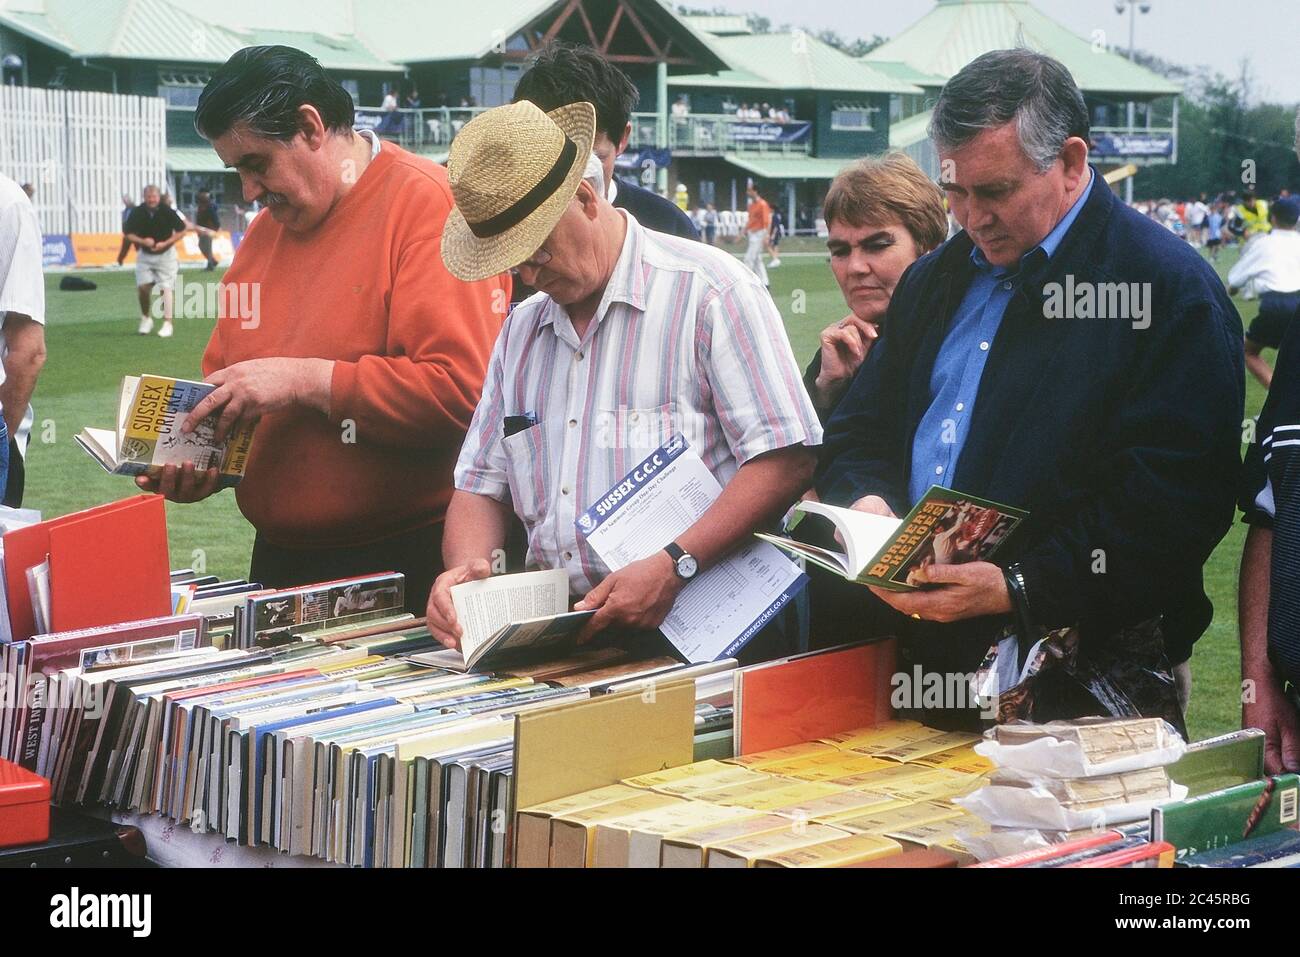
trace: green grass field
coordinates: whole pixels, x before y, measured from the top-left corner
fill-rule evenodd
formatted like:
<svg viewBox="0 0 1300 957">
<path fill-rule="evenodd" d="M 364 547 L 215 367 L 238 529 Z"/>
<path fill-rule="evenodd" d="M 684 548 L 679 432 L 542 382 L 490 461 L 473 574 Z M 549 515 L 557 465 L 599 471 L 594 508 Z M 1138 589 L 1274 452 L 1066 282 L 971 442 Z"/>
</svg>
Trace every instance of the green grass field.
<svg viewBox="0 0 1300 957">
<path fill-rule="evenodd" d="M 49 517 L 124 497 L 134 491 L 129 479 L 106 475 L 75 443 L 73 435 L 85 425 L 111 427 L 121 376 L 147 372 L 198 378 L 202 352 L 213 326 L 213 317 L 179 319 L 171 340 L 135 335 L 137 316 L 131 271 L 84 272 L 100 285 L 94 292 L 60 292 L 57 275 L 47 276 L 48 360 L 34 399 L 36 419 L 28 461 L 26 505 L 40 509 Z M 1212 627 L 1199 643 L 1193 660 L 1194 688 L 1188 723 L 1195 739 L 1236 727 L 1239 720 L 1239 682 L 1236 637 L 1236 580 L 1245 529 L 1236 522 L 1206 567 L 1207 588 L 1216 610 Z M 223 492 L 198 505 L 167 505 L 172 566 L 202 565 L 208 572 L 230 577 L 246 575 L 253 531 L 237 510 L 232 493 Z M 846 311 L 824 255 L 793 255 L 796 249 L 817 249 L 816 243 L 802 240 L 782 245 L 787 254 L 781 267 L 771 272 L 772 293 L 785 318 L 793 348 L 802 364 L 813 354 L 821 329 Z M 1247 414 L 1257 415 L 1265 394 L 1252 378 L 1247 381 Z M 215 281 L 221 275 L 186 270 L 185 281 Z M 1236 254 L 1228 250 L 1217 266 L 1224 275 Z M 1246 323 L 1254 316 L 1254 303 L 1238 303 Z"/>
</svg>

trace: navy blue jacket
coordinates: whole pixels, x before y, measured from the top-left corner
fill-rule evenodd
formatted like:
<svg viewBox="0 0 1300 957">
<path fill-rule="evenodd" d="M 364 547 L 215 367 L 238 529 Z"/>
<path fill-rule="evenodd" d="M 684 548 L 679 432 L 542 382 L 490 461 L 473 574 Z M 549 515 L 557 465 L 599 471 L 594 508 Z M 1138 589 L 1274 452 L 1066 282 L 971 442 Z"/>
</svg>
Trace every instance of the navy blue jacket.
<svg viewBox="0 0 1300 957">
<path fill-rule="evenodd" d="M 612 205 L 628 210 L 641 225 L 654 231 L 694 240 L 699 240 L 698 231 L 689 216 L 672 202 L 657 194 L 625 179 L 617 178 L 617 194 Z"/>
<path fill-rule="evenodd" d="M 1045 628 L 1080 624 L 1084 638 L 1163 615 L 1167 655 L 1174 664 L 1186 659 L 1213 612 L 1202 586 L 1202 566 L 1231 523 L 1240 458 L 1244 397 L 1243 325 L 1216 273 L 1189 244 L 1119 202 L 1094 170 L 1093 187 L 1078 218 L 1052 260 L 1026 279 L 1007 307 L 980 382 L 968 438 L 951 480 L 952 488 L 1030 510 L 1031 518 L 999 557 L 1000 564 L 1021 563 L 1033 619 Z M 963 231 L 911 266 L 896 288 L 878 341 L 829 423 L 816 485 L 823 501 L 846 505 L 867 494 L 881 494 L 899 516 L 905 514 L 913 435 L 930 402 L 930 376 L 941 341 L 973 275 L 972 240 Z M 1072 283 L 1148 283 L 1150 327 L 1135 329 L 1134 318 L 1047 318 L 1046 296 Z M 961 639 L 974 667 L 987 647 L 991 621 L 936 626 L 948 641 Z"/>
</svg>

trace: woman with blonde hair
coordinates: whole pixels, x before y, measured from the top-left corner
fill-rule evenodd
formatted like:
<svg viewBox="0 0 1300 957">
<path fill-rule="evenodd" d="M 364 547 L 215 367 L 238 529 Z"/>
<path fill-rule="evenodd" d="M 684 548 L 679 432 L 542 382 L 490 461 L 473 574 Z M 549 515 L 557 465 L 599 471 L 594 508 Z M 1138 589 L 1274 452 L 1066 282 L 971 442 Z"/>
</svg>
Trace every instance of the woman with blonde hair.
<svg viewBox="0 0 1300 957">
<path fill-rule="evenodd" d="M 907 268 L 919 257 L 938 247 L 948 236 L 948 219 L 941 191 L 908 156 L 899 152 L 880 157 L 860 159 L 842 170 L 833 181 L 824 202 L 831 266 L 850 313 L 821 332 L 821 348 L 804 378 L 819 414 L 826 420 L 846 391 L 880 333 L 894 288 Z"/>
</svg>

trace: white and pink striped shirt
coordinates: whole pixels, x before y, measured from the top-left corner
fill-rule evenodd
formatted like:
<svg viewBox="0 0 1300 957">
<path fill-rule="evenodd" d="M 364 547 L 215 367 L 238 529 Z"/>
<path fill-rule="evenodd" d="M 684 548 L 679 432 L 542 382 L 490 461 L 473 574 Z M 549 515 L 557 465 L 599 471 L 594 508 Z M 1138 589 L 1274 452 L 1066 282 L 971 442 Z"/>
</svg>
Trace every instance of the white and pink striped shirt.
<svg viewBox="0 0 1300 957">
<path fill-rule="evenodd" d="M 506 320 L 493 352 L 484 389 L 455 470 L 456 488 L 510 503 L 528 530 L 528 567 L 567 569 L 573 595 L 583 595 L 609 572 L 576 531 L 575 519 L 651 451 L 680 431 L 724 488 L 743 463 L 761 454 L 799 444 L 820 445 L 822 431 L 804 386 L 779 313 L 763 285 L 732 256 L 707 245 L 646 230 L 622 210 L 628 226 L 621 254 L 583 340 L 579 341 L 566 309 L 541 292 L 518 305 Z M 504 438 L 505 417 L 531 415 L 538 424 Z"/>
</svg>

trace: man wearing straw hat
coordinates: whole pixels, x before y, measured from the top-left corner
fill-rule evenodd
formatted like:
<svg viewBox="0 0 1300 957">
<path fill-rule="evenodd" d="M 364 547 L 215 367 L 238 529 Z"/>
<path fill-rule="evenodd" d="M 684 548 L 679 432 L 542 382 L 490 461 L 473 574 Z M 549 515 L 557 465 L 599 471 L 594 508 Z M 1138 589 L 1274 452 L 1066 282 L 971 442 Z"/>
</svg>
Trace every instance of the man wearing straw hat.
<svg viewBox="0 0 1300 957">
<path fill-rule="evenodd" d="M 489 575 L 489 555 L 501 546 L 512 509 L 528 530 L 528 566 L 566 569 L 578 609 L 596 609 L 588 634 L 610 627 L 644 631 L 659 627 L 688 579 L 751 540 L 753 531 L 777 519 L 806 486 L 821 430 L 794 361 L 780 315 L 761 284 L 728 254 L 676 237 L 652 232 L 605 200 L 600 162 L 592 155 L 595 109 L 583 101 L 545 113 L 528 101 L 489 110 L 466 126 L 453 143 L 448 166 L 455 207 L 448 222 L 441 253 L 450 273 L 469 282 L 510 268 L 539 292 L 514 309 L 497 341 L 480 401 L 459 459 L 442 549 L 446 571 L 435 581 L 427 610 L 429 629 L 447 645 L 457 645 L 461 631 L 449 596 L 450 586 Z M 575 518 L 650 452 L 681 432 L 724 490 L 697 522 L 665 549 L 611 573 L 576 531 Z M 779 637 L 762 633 L 747 646 L 748 657 L 779 652 Z"/>
</svg>

